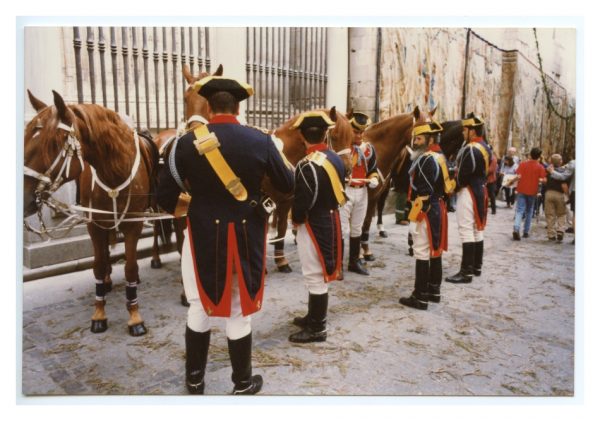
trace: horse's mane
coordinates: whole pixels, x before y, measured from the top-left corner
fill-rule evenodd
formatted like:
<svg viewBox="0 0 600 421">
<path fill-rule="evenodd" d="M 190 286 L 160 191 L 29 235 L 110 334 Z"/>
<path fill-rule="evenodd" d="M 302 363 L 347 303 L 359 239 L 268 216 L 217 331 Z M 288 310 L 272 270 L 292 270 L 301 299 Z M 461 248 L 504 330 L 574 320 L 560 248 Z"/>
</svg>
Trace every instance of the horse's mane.
<svg viewBox="0 0 600 421">
<path fill-rule="evenodd" d="M 48 106 L 39 112 L 27 125 L 25 129 L 25 139 L 30 139 L 30 142 L 41 143 L 41 147 L 35 149 L 40 153 L 45 170 L 51 165 L 51 161 L 55 159 L 62 145 L 59 145 L 56 136 L 47 136 L 50 132 L 46 130 L 38 130 L 38 123 L 44 127 L 55 127 L 58 123 L 56 108 L 52 106 Z M 38 134 L 34 139 L 33 137 L 37 130 Z"/>
<path fill-rule="evenodd" d="M 79 121 L 77 125 L 80 133 L 83 146 L 87 161 L 97 169 L 102 168 L 102 172 L 112 178 L 123 180 L 128 177 L 134 158 L 130 151 L 133 144 L 133 131 L 119 115 L 113 111 L 94 104 L 78 104 L 68 106 Z"/>
</svg>

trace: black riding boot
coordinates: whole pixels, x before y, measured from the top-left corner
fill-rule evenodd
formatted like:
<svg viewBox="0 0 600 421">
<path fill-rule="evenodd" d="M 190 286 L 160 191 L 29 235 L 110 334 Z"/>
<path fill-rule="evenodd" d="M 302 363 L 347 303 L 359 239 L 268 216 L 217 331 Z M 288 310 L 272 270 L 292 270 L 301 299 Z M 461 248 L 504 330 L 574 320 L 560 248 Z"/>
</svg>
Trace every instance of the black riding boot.
<svg viewBox="0 0 600 421">
<path fill-rule="evenodd" d="M 227 339 L 230 359 L 232 367 L 232 374 L 231 378 L 234 384 L 234 388 L 232 394 L 237 395 L 253 395 L 257 393 L 261 390 L 263 383 L 262 375 L 252 375 L 252 364 L 251 360 L 252 348 L 252 333 L 247 334 L 249 335 L 236 340 Z"/>
<path fill-rule="evenodd" d="M 474 264 L 475 242 L 467 242 L 462 244 L 463 251 L 460 271 L 456 274 L 450 277 L 445 278 L 447 282 L 456 283 L 468 283 L 472 282 Z"/>
<path fill-rule="evenodd" d="M 431 258 L 429 262 L 429 274 L 428 287 L 426 296 L 428 301 L 432 302 L 439 303 L 441 298 L 440 292 L 440 288 L 442 279 L 442 260 L 441 256 L 436 258 Z"/>
<path fill-rule="evenodd" d="M 326 325 L 326 321 L 328 302 L 328 293 L 317 295 L 309 294 L 309 299 L 308 314 L 303 318 L 295 318 L 293 323 L 303 328 L 302 330 L 289 336 L 289 341 L 296 343 L 323 342 L 327 339 Z"/>
<path fill-rule="evenodd" d="M 369 273 L 363 265 L 359 259 L 360 247 L 360 237 L 351 237 L 350 240 L 349 258 L 348 267 L 348 271 L 354 272 L 363 275 L 369 275 Z"/>
<path fill-rule="evenodd" d="M 480 276 L 482 272 L 482 264 L 484 248 L 484 240 L 477 242 L 473 243 L 475 244 L 474 253 L 474 273 L 472 273 L 476 276 Z"/>
<path fill-rule="evenodd" d="M 410 297 L 404 297 L 400 298 L 399 302 L 404 305 L 418 309 L 425 310 L 428 308 L 427 295 L 427 289 L 429 274 L 429 260 L 416 260 L 415 279 L 415 287 Z"/>
<path fill-rule="evenodd" d="M 185 339 L 186 353 L 186 383 L 187 389 L 190 394 L 200 395 L 204 394 L 204 389 L 205 385 L 204 380 L 205 371 L 210 340 L 211 331 L 201 332 L 196 332 L 192 330 L 186 325 Z"/>
</svg>

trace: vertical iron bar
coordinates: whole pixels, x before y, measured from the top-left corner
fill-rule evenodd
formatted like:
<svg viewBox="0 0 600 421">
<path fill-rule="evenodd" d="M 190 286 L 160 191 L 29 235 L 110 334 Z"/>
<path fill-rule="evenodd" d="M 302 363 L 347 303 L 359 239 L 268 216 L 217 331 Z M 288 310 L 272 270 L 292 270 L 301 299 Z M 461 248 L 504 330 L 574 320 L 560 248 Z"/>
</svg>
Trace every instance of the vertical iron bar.
<svg viewBox="0 0 600 421">
<path fill-rule="evenodd" d="M 162 55 L 163 67 L 163 78 L 164 84 L 165 102 L 165 128 L 171 127 L 169 120 L 169 110 L 168 97 L 169 99 L 168 90 L 168 61 L 169 55 L 167 49 L 167 44 L 168 42 L 166 32 L 166 27 L 162 27 L 162 47 L 163 51 Z"/>
<path fill-rule="evenodd" d="M 86 42 L 88 54 L 88 57 L 90 82 L 91 100 L 94 105 L 96 98 L 95 93 L 95 86 L 94 51 L 94 35 L 92 27 L 87 27 L 87 38 Z"/>
<path fill-rule="evenodd" d="M 380 93 L 381 73 L 381 69 L 382 39 L 382 29 L 380 26 L 377 30 L 377 42 L 376 65 L 376 75 L 375 98 L 375 103 L 374 122 L 379 122 L 380 106 Z"/>
<path fill-rule="evenodd" d="M 99 39 L 98 46 L 100 57 L 101 84 L 103 104 L 104 107 L 107 107 L 107 103 L 106 80 L 105 55 L 106 45 L 106 41 L 104 35 L 103 29 L 101 26 L 99 29 Z"/>
<path fill-rule="evenodd" d="M 116 112 L 120 111 L 119 110 L 118 87 L 118 79 L 117 56 L 118 48 L 117 50 L 116 32 L 115 27 L 110 27 L 111 39 L 111 52 L 112 74 L 113 85 L 114 103 L 114 107 Z"/>
<path fill-rule="evenodd" d="M 204 57 L 204 47 L 202 41 L 202 28 L 197 28 L 198 42 L 198 57 L 197 57 L 199 69 L 198 70 L 200 74 L 203 71 Z"/>
<path fill-rule="evenodd" d="M 295 98 L 295 85 L 297 72 L 294 65 L 296 53 L 296 28 L 289 28 L 289 40 L 290 50 L 288 60 L 288 84 L 289 108 L 288 115 L 291 116 L 295 114 L 295 108 L 294 104 Z"/>
<path fill-rule="evenodd" d="M 206 52 L 206 56 L 205 60 L 206 66 L 206 70 L 209 74 L 211 71 L 210 48 L 210 36 L 209 29 L 207 26 L 205 29 L 205 34 Z"/>
<path fill-rule="evenodd" d="M 250 42 L 249 38 L 250 34 L 250 28 L 246 26 L 246 80 L 249 84 L 250 80 Z M 249 106 L 247 106 L 246 109 L 246 122 L 249 122 Z M 248 103 L 249 105 L 249 100 Z"/>
<path fill-rule="evenodd" d="M 325 108 L 324 93 L 323 85 L 324 79 L 324 44 L 323 46 L 324 34 L 325 28 L 319 28 L 319 55 L 318 78 L 318 99 L 320 108 Z"/>
<path fill-rule="evenodd" d="M 302 30 L 302 42 L 301 47 L 304 52 L 304 58 L 302 67 L 303 71 L 303 86 L 302 91 L 303 99 L 302 103 L 303 109 L 302 111 L 308 110 L 308 102 L 307 104 L 308 98 L 307 94 L 308 88 L 308 45 L 308 28 L 304 27 Z"/>
<path fill-rule="evenodd" d="M 160 102 L 159 79 L 159 61 L 160 55 L 158 49 L 158 31 L 155 26 L 153 29 L 153 51 L 154 73 L 154 86 L 155 96 L 156 118 L 156 129 L 159 133 L 161 127 L 160 120 Z"/>
<path fill-rule="evenodd" d="M 178 100 L 177 89 L 178 91 L 177 82 L 177 66 L 178 56 L 177 49 L 176 32 L 176 28 L 172 26 L 171 31 L 172 48 L 171 53 L 172 69 L 173 73 L 172 75 L 173 89 L 173 94 L 174 116 L 174 127 L 177 127 L 179 119 L 178 118 Z"/>
<path fill-rule="evenodd" d="M 324 33 L 324 38 L 323 42 L 324 48 L 324 73 L 323 78 L 324 76 L 323 96 L 324 100 L 323 101 L 325 106 L 326 104 L 326 96 L 328 79 L 328 75 L 327 70 L 328 72 L 327 55 L 327 31 L 325 28 Z"/>
<path fill-rule="evenodd" d="M 466 99 L 468 84 L 467 78 L 468 76 L 469 52 L 470 41 L 471 33 L 470 27 L 467 31 L 466 39 L 465 56 L 465 60 L 463 78 L 462 100 L 461 103 L 461 113 L 460 118 L 465 118 Z"/>
<path fill-rule="evenodd" d="M 259 81 L 259 85 L 257 90 L 258 94 L 259 109 L 258 124 L 259 127 L 262 127 L 262 119 L 263 115 L 262 104 L 263 102 L 262 98 L 263 76 L 263 27 L 259 27 L 259 64 L 258 69 Z"/>
<path fill-rule="evenodd" d="M 269 111 L 268 107 L 269 81 L 269 62 L 270 58 L 269 49 L 269 28 L 265 27 L 264 29 L 265 35 L 264 63 L 264 75 L 263 98 L 262 102 L 264 105 L 264 124 L 260 127 L 268 127 L 268 117 Z"/>
<path fill-rule="evenodd" d="M 75 55 L 76 75 L 77 91 L 78 99 L 78 103 L 82 103 L 83 101 L 82 71 L 81 66 L 81 52 L 82 42 L 80 36 L 79 27 L 73 27 L 73 42 Z"/>
<path fill-rule="evenodd" d="M 185 28 L 181 26 L 180 30 L 181 50 L 181 68 L 182 70 L 186 62 L 185 39 Z M 182 98 L 186 97 L 185 96 L 186 87 L 187 81 L 186 81 L 184 76 L 183 75 L 183 70 L 181 71 L 182 89 Z M 183 117 L 185 120 L 185 109 L 183 111 L 184 115 Z M 185 108 L 185 104 L 184 107 Z"/>
<path fill-rule="evenodd" d="M 134 72 L 133 76 L 134 80 L 135 98 L 136 118 L 136 125 L 138 132 L 140 129 L 140 115 L 139 92 L 139 81 L 138 62 L 139 50 L 137 44 L 137 30 L 136 26 L 131 28 L 132 34 L 132 51 L 134 68 Z"/>
<path fill-rule="evenodd" d="M 252 125 L 257 125 L 257 120 L 256 115 L 257 107 L 256 103 L 257 93 L 256 95 L 257 89 L 257 65 L 258 67 L 257 60 L 257 37 L 258 31 L 257 33 L 257 28 L 253 28 L 253 69 L 253 86 L 255 91 L 255 95 L 253 97 L 252 106 L 253 104 L 252 111 Z"/>
<path fill-rule="evenodd" d="M 188 27 L 189 48 L 189 62 L 190 72 L 193 76 L 194 72 L 194 57 L 195 59 L 194 50 L 193 35 L 193 31 L 192 27 Z"/>
<path fill-rule="evenodd" d="M 270 102 L 270 111 L 271 123 L 268 128 L 271 129 L 275 128 L 275 119 L 274 121 L 275 115 L 274 109 L 275 89 L 275 56 L 275 28 L 271 27 L 271 60 L 270 67 L 271 79 Z"/>
<path fill-rule="evenodd" d="M 149 80 L 148 60 L 149 56 L 149 52 L 147 40 L 147 28 L 143 27 L 142 31 L 143 41 L 142 51 L 144 67 L 144 86 L 145 90 L 146 120 L 146 126 L 149 130 L 151 126 L 150 117 Z"/>
<path fill-rule="evenodd" d="M 307 28 L 307 44 L 305 48 L 308 52 L 308 61 L 307 65 L 308 69 L 308 81 L 307 104 L 307 109 L 314 109 L 314 101 L 313 97 L 314 73 L 313 65 L 314 53 L 314 43 L 313 45 L 314 38 L 314 34 L 313 27 L 309 27 L 311 28 Z"/>
<path fill-rule="evenodd" d="M 277 96 L 277 118 L 275 126 L 277 127 L 281 125 L 281 103 L 283 99 L 282 96 L 283 94 L 281 88 L 282 68 L 281 57 L 282 59 L 281 50 L 281 46 L 282 38 L 281 34 L 282 28 L 278 26 L 277 31 Z"/>
<path fill-rule="evenodd" d="M 126 27 L 122 27 L 122 32 L 121 30 L 122 38 L 122 54 L 123 58 L 124 78 L 125 94 L 125 98 L 126 114 L 129 115 L 129 88 L 128 84 L 129 80 L 129 72 L 128 49 L 128 32 Z"/>
</svg>

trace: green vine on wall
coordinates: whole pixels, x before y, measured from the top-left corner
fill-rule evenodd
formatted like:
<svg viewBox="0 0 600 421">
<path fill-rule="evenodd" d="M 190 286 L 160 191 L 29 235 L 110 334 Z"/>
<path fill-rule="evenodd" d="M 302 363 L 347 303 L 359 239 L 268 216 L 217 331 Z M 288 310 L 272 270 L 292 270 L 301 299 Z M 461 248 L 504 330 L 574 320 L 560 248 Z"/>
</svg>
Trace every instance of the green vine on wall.
<svg viewBox="0 0 600 421">
<path fill-rule="evenodd" d="M 545 93 L 549 107 L 556 116 L 563 120 L 569 120 L 575 116 L 575 110 L 570 114 L 565 116 L 559 113 L 555 107 L 551 99 L 551 94 L 546 82 L 546 78 L 543 69 L 542 64 L 542 60 L 540 52 L 539 45 L 536 28 L 533 28 L 535 39 L 536 45 L 537 55 L 541 77 Z"/>
</svg>

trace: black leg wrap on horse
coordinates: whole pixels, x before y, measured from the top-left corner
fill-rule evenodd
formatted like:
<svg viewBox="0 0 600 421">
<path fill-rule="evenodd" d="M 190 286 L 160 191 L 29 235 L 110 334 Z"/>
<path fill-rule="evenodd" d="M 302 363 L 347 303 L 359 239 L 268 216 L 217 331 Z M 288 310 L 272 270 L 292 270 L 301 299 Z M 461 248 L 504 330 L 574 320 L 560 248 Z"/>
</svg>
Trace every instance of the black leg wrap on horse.
<svg viewBox="0 0 600 421">
<path fill-rule="evenodd" d="M 134 283 L 132 284 L 128 284 L 125 289 L 127 302 L 132 303 L 137 302 L 137 285 L 138 284 Z"/>
<path fill-rule="evenodd" d="M 98 281 L 100 282 L 96 282 L 95 287 L 95 291 L 96 297 L 99 297 L 104 298 L 106 294 L 106 289 L 105 285 L 103 281 Z"/>
<path fill-rule="evenodd" d="M 328 293 L 316 295 L 309 293 L 309 299 L 308 312 L 303 321 L 303 325 L 297 324 L 295 318 L 294 323 L 303 328 L 302 330 L 289 336 L 289 342 L 299 343 L 320 342 L 325 341 L 327 337 L 326 324 L 328 304 Z"/>
<path fill-rule="evenodd" d="M 204 380 L 205 371 L 210 340 L 211 331 L 201 332 L 196 332 L 192 330 L 186 325 L 185 337 L 186 355 L 186 385 L 187 389 L 190 394 L 204 394 L 204 389 L 205 385 Z"/>
<path fill-rule="evenodd" d="M 234 384 L 234 388 L 231 394 L 238 395 L 253 395 L 257 393 L 261 390 L 263 382 L 262 376 L 258 375 L 252 375 L 252 365 L 251 361 L 252 347 L 252 332 L 245 337 L 235 340 L 228 339 L 228 348 L 232 369 L 232 374 L 231 378 Z"/>
</svg>

